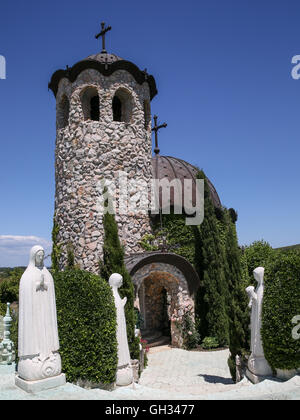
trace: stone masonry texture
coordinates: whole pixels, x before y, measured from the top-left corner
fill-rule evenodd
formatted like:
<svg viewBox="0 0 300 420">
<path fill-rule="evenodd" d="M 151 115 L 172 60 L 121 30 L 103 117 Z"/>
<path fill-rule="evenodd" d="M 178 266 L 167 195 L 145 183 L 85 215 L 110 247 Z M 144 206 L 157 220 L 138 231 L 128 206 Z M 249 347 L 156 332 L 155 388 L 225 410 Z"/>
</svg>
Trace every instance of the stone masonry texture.
<svg viewBox="0 0 300 420">
<path fill-rule="evenodd" d="M 107 78 L 91 68 L 83 71 L 72 84 L 65 78 L 60 81 L 57 96 L 57 129 L 55 163 L 56 175 L 55 218 L 59 228 L 58 241 L 62 250 L 60 261 L 61 268 L 65 268 L 67 257 L 67 245 L 71 244 L 74 252 L 75 262 L 83 269 L 97 273 L 99 261 L 102 257 L 103 235 L 102 215 L 99 211 L 99 203 L 101 203 L 101 190 L 98 185 L 103 180 L 114 180 L 117 188 L 115 197 L 119 198 L 118 181 L 120 171 L 126 173 L 128 178 L 137 182 L 148 183 L 152 176 L 151 153 L 151 129 L 149 117 L 145 118 L 145 103 L 150 104 L 150 96 L 148 84 L 139 85 L 127 70 L 118 70 Z M 125 246 L 126 254 L 144 251 L 138 243 L 145 234 L 151 232 L 149 216 L 146 212 L 119 214 L 117 207 L 116 215 L 121 243 Z M 85 120 L 85 99 L 87 90 L 91 89 L 99 95 L 99 121 Z M 119 88 L 123 95 L 128 97 L 126 122 L 113 121 L 112 101 Z M 68 98 L 68 109 L 69 113 L 68 124 L 63 128 L 59 128 L 61 123 L 61 106 Z M 130 191 L 131 197 L 135 191 Z"/>
</svg>

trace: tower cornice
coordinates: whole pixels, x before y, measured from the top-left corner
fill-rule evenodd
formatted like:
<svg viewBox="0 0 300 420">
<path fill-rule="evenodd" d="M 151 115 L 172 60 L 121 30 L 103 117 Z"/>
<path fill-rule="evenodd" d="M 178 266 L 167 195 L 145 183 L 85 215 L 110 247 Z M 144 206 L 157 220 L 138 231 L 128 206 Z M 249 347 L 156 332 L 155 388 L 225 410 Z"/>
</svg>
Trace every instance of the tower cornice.
<svg viewBox="0 0 300 420">
<path fill-rule="evenodd" d="M 150 95 L 151 101 L 157 93 L 156 83 L 154 77 L 150 75 L 145 71 L 140 70 L 136 65 L 129 61 L 123 59 L 109 63 L 107 62 L 101 62 L 88 58 L 77 63 L 70 68 L 68 67 L 64 70 L 61 69 L 56 71 L 52 76 L 48 86 L 52 91 L 56 98 L 59 83 L 61 79 L 66 78 L 72 83 L 76 80 L 79 74 L 85 70 L 89 69 L 93 69 L 105 76 L 110 76 L 115 72 L 119 70 L 125 70 L 133 76 L 137 83 L 141 85 L 145 82 L 149 84 Z"/>
</svg>

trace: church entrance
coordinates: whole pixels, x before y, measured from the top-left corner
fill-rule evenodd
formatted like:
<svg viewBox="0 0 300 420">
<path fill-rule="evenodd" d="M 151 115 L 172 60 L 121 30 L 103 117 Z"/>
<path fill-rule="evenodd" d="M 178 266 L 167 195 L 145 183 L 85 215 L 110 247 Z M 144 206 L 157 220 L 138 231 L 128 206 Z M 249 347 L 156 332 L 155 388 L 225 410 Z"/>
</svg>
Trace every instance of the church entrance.
<svg viewBox="0 0 300 420">
<path fill-rule="evenodd" d="M 156 345 L 169 344 L 171 341 L 171 323 L 170 319 L 171 291 L 167 279 L 160 275 L 155 275 L 153 274 L 144 279 L 142 287 L 140 288 L 139 299 L 141 306 L 141 313 L 144 320 L 142 331 L 143 338 L 147 340 L 149 345 Z"/>
<path fill-rule="evenodd" d="M 139 312 L 143 321 L 142 325 L 139 324 L 143 339 L 147 340 L 150 347 L 153 342 L 157 346 L 171 343 L 175 347 L 183 348 L 183 336 L 182 323 L 183 317 L 188 316 L 194 320 L 194 296 L 199 284 L 199 279 L 192 265 L 185 259 L 178 255 L 157 251 L 148 253 L 136 254 L 126 257 L 126 266 L 132 277 L 132 280 L 135 287 L 135 301 L 134 305 Z"/>
<path fill-rule="evenodd" d="M 187 290 L 187 284 L 184 278 L 177 272 L 173 268 L 173 273 L 171 273 L 172 267 L 157 263 L 145 266 L 133 276 L 133 279 L 138 286 L 136 290 L 136 300 L 135 305 L 139 310 L 143 320 L 143 324 L 141 328 L 142 339 L 146 339 L 150 347 L 171 344 L 176 347 L 182 347 L 183 342 L 181 330 L 181 323 L 182 317 L 188 310 L 192 316 L 194 304 Z"/>
</svg>

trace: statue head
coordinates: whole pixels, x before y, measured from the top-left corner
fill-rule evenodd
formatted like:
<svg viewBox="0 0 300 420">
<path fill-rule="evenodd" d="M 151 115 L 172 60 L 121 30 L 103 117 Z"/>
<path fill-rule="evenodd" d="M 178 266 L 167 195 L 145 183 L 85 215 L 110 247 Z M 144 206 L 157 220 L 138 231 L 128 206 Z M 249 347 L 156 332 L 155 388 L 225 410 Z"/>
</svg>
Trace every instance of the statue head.
<svg viewBox="0 0 300 420">
<path fill-rule="evenodd" d="M 118 288 L 122 286 L 123 282 L 123 278 L 120 274 L 116 273 L 114 273 L 110 276 L 109 281 L 109 283 L 111 287 L 116 287 Z"/>
<path fill-rule="evenodd" d="M 32 246 L 30 253 L 30 258 L 29 265 L 39 267 L 43 267 L 44 265 L 44 260 L 45 254 L 44 250 L 42 246 L 37 245 L 33 247 Z"/>
<path fill-rule="evenodd" d="M 263 284 L 264 272 L 264 268 L 262 267 L 258 267 L 253 270 L 253 274 L 255 279 L 259 284 Z"/>
</svg>

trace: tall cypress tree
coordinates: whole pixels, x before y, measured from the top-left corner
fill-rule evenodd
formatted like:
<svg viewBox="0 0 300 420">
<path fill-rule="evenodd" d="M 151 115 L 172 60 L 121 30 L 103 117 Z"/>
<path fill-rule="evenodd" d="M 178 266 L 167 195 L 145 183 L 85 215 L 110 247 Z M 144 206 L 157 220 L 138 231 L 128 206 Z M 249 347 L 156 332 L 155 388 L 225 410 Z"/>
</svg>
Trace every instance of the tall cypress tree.
<svg viewBox="0 0 300 420">
<path fill-rule="evenodd" d="M 125 312 L 128 342 L 131 356 L 132 359 L 139 359 L 139 338 L 135 336 L 135 331 L 136 317 L 134 307 L 134 288 L 132 280 L 125 266 L 124 259 L 124 250 L 120 242 L 118 232 L 118 227 L 114 215 L 106 212 L 103 217 L 104 234 L 103 255 L 103 263 L 100 261 L 100 275 L 108 281 L 111 274 L 114 273 L 118 273 L 122 275 L 123 279 L 123 284 L 119 291 L 121 298 L 127 297 L 127 302 L 125 306 Z"/>
<path fill-rule="evenodd" d="M 227 232 L 225 245 L 226 271 L 226 277 L 229 290 L 229 300 L 227 304 L 227 309 L 229 318 L 230 356 L 229 365 L 234 378 L 235 372 L 235 357 L 237 354 L 241 355 L 243 350 L 247 347 L 248 326 L 249 320 L 247 305 L 247 296 L 244 289 L 241 264 L 241 251 L 238 246 L 236 230 L 235 224 L 236 218 L 232 218 L 232 212 L 226 210 L 224 213 L 224 222 L 227 226 Z"/>
<path fill-rule="evenodd" d="M 207 336 L 216 337 L 220 345 L 229 345 L 229 323 L 226 305 L 228 298 L 228 288 L 226 282 L 224 259 L 224 251 L 220 237 L 214 207 L 210 195 L 210 190 L 203 171 L 199 171 L 197 178 L 204 179 L 204 219 L 202 223 L 199 227 L 195 227 L 195 266 L 200 279 L 200 287 L 197 294 L 196 301 L 196 313 L 199 319 L 198 326 L 198 330 L 202 339 Z"/>
</svg>

